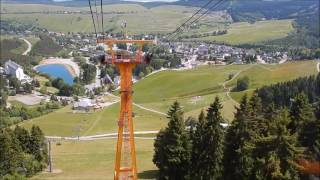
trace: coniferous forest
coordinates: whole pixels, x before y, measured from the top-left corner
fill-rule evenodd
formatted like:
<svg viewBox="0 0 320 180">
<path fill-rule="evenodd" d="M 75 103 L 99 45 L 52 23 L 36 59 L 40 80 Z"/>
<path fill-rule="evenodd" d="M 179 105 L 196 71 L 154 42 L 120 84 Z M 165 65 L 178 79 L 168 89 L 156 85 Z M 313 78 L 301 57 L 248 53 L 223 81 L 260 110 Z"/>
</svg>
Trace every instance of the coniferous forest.
<svg viewBox="0 0 320 180">
<path fill-rule="evenodd" d="M 47 147 L 44 135 L 41 129 L 37 126 L 33 126 L 30 131 L 18 126 L 16 126 L 13 130 L 9 128 L 0 129 L 0 179 L 9 180 L 14 179 L 20 179 L 18 180 L 26 179 L 26 177 L 30 177 L 39 172 L 43 170 L 47 165 L 48 158 L 47 151 Z"/>
<path fill-rule="evenodd" d="M 183 111 L 177 101 L 172 105 L 168 113 L 169 122 L 167 127 L 159 132 L 154 144 L 155 151 L 153 161 L 159 169 L 159 179 L 245 179 L 286 179 L 290 180 L 297 179 L 313 179 L 319 176 L 319 172 L 315 171 L 305 166 L 305 162 L 311 163 L 320 161 L 320 105 L 319 101 L 320 93 L 320 75 L 298 79 L 257 89 L 251 97 L 244 95 L 239 105 L 236 109 L 235 118 L 228 127 L 221 126 L 224 121 L 221 115 L 222 104 L 217 96 L 206 112 L 202 111 L 196 123 L 184 123 Z"/>
</svg>

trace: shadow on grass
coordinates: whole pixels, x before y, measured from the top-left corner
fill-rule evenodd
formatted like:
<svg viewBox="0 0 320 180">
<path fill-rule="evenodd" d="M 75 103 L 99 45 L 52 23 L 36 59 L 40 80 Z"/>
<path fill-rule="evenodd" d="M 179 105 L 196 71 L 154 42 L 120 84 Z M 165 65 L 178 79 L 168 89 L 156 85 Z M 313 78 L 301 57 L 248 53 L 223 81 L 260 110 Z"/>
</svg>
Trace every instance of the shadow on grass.
<svg viewBox="0 0 320 180">
<path fill-rule="evenodd" d="M 145 171 L 138 173 L 138 178 L 141 179 L 157 179 L 158 174 L 158 170 L 149 170 Z"/>
</svg>

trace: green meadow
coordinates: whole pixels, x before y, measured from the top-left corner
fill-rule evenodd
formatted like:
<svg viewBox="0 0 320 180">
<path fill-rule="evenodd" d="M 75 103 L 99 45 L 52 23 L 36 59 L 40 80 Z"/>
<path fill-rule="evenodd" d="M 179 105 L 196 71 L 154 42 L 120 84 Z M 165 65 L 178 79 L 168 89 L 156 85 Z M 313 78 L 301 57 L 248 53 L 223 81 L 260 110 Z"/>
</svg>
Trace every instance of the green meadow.
<svg viewBox="0 0 320 180">
<path fill-rule="evenodd" d="M 247 75 L 250 80 L 250 87 L 247 93 L 252 93 L 252 89 L 278 82 L 291 80 L 297 77 L 316 74 L 316 61 L 300 61 L 302 62 L 287 63 L 279 65 L 240 65 L 218 66 L 204 66 L 196 69 L 184 71 L 164 71 L 150 76 L 139 82 L 134 85 L 134 102 L 143 106 L 163 112 L 167 111 L 172 102 L 176 100 L 180 102 L 185 112 L 185 117 L 190 116 L 197 117 L 201 110 L 205 110 L 217 94 L 220 98 L 224 107 L 222 112 L 227 121 L 231 121 L 233 117 L 235 102 L 227 97 L 221 85 L 227 78 L 230 73 L 241 72 L 235 79 L 227 83 L 228 87 L 234 86 L 237 79 Z M 69 141 L 53 142 L 53 166 L 56 173 L 51 173 L 44 172 L 32 178 L 36 180 L 49 179 L 84 179 L 113 179 L 114 156 L 116 139 L 104 139 L 106 140 L 84 141 Z M 44 116 L 23 122 L 21 125 L 25 127 L 30 128 L 33 124 L 38 125 L 43 129 L 46 135 L 59 136 L 96 135 L 94 134 L 112 133 L 117 131 L 117 120 L 119 108 L 119 104 L 117 103 L 102 110 L 90 113 L 73 113 L 70 106 L 64 108 Z M 153 150 L 153 139 L 136 139 L 138 170 L 139 179 L 155 179 L 157 171 L 155 166 L 152 162 Z M 150 130 L 158 130 L 166 126 L 168 121 L 164 115 L 144 110 L 134 106 L 135 115 L 134 119 L 135 131 Z M 245 92 L 230 93 L 234 99 L 238 100 Z M 144 137 L 150 137 L 155 135 L 145 135 Z"/>
<path fill-rule="evenodd" d="M 245 22 L 233 23 L 227 28 L 228 32 L 227 34 L 216 36 L 211 36 L 195 39 L 198 40 L 211 41 L 224 42 L 235 45 L 239 44 L 254 43 L 273 40 L 282 38 L 287 36 L 292 30 L 293 32 L 292 20 L 268 20 L 266 21 L 259 21 L 252 24 Z"/>
</svg>

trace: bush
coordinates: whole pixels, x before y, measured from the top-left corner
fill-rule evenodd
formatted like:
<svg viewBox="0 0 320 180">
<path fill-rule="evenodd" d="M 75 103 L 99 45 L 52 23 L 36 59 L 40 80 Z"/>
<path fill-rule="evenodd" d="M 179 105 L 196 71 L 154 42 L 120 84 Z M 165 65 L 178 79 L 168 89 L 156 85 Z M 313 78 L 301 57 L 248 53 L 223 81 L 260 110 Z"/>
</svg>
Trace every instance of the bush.
<svg viewBox="0 0 320 180">
<path fill-rule="evenodd" d="M 234 91 L 243 91 L 248 89 L 249 85 L 249 79 L 246 75 L 245 77 L 238 79 L 237 82 L 236 89 L 235 87 Z"/>
</svg>

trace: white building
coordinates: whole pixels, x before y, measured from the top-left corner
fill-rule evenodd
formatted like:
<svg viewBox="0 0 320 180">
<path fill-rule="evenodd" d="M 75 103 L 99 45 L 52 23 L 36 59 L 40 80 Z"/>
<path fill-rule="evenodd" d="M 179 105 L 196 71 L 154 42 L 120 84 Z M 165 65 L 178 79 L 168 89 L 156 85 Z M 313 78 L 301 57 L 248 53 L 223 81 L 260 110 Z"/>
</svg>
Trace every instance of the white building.
<svg viewBox="0 0 320 180">
<path fill-rule="evenodd" d="M 73 109 L 76 110 L 85 110 L 87 111 L 91 109 L 94 105 L 90 99 L 84 98 L 85 99 L 80 99 L 79 101 L 74 103 L 73 105 Z"/>
<path fill-rule="evenodd" d="M 27 82 L 31 82 L 31 78 L 29 76 L 25 75 L 23 70 L 22 66 L 21 66 L 13 61 L 11 60 L 7 60 L 9 61 L 5 62 L 4 69 L 6 75 L 8 75 L 12 76 L 16 78 L 23 83 Z"/>
</svg>

